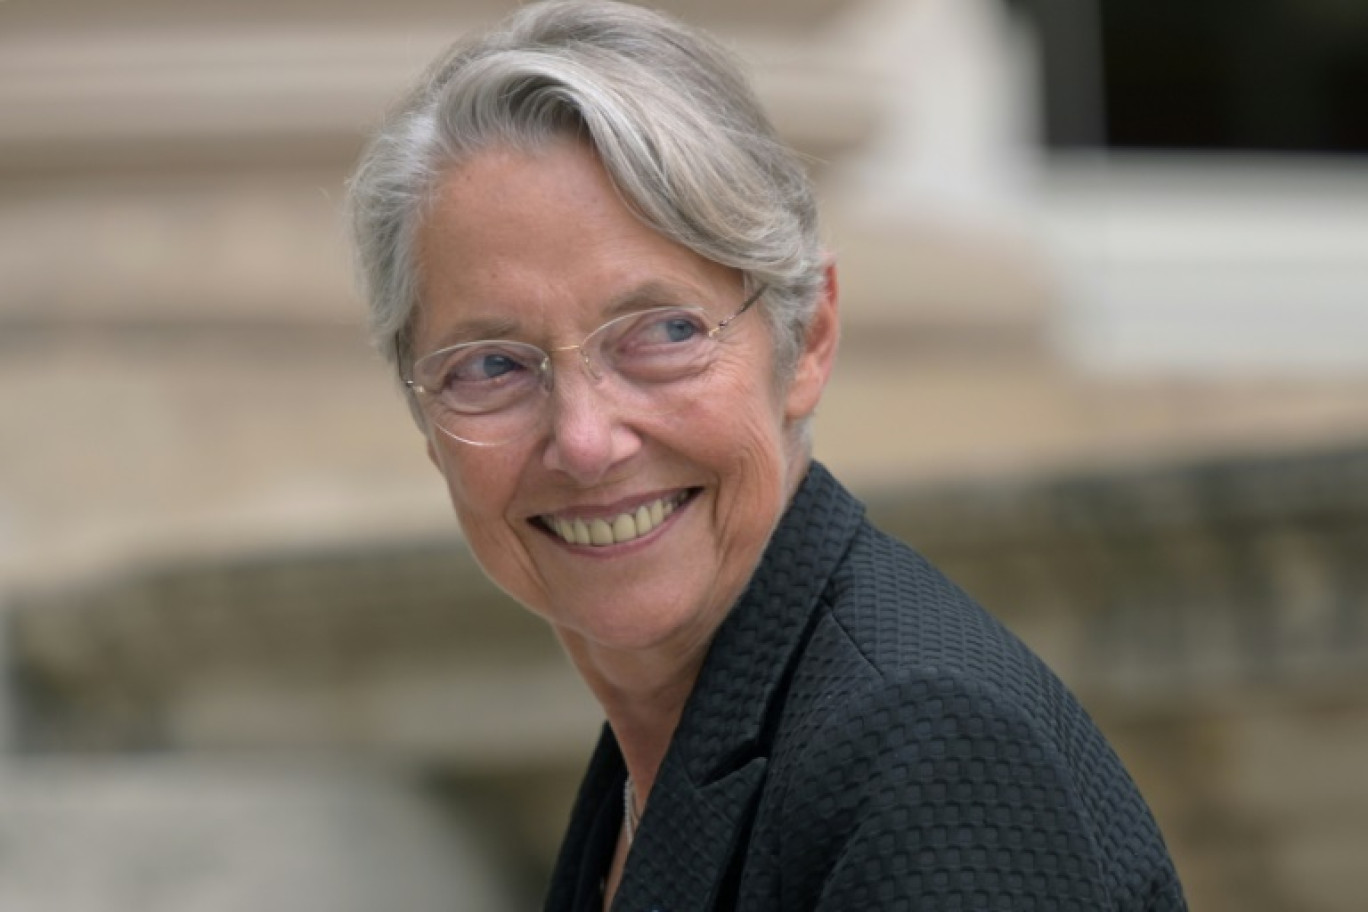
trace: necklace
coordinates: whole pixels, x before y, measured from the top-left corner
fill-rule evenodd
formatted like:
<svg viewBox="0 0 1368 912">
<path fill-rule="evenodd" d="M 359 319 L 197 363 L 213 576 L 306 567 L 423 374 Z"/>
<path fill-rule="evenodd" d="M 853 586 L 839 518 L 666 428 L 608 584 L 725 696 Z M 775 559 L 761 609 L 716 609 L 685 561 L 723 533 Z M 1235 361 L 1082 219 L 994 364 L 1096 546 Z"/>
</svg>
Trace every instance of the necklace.
<svg viewBox="0 0 1368 912">
<path fill-rule="evenodd" d="M 624 822 L 626 841 L 629 846 L 633 843 L 634 837 L 640 821 L 640 816 L 636 808 L 634 797 L 634 787 L 632 779 L 629 775 L 624 784 L 623 796 L 624 810 Z"/>
</svg>

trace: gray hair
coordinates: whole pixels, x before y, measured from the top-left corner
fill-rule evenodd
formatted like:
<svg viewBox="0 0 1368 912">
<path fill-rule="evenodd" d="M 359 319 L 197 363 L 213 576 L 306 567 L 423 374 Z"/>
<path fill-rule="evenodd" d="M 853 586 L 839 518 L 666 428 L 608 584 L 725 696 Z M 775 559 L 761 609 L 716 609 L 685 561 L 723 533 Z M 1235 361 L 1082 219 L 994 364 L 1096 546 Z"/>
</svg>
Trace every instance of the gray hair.
<svg viewBox="0 0 1368 912">
<path fill-rule="evenodd" d="M 795 363 L 824 281 L 824 262 L 811 183 L 797 155 L 779 140 L 736 61 L 710 37 L 663 15 L 624 3 L 565 0 L 524 6 L 491 31 L 457 44 L 437 60 L 386 120 L 370 142 L 350 183 L 352 224 L 361 289 L 369 304 L 372 341 L 403 377 L 411 367 L 417 283 L 416 233 L 442 174 L 480 151 L 501 144 L 529 151 L 567 134 L 589 141 L 626 204 L 651 228 L 703 257 L 742 272 L 747 288 L 767 287 L 762 303 L 772 328 L 781 378 Z"/>
</svg>

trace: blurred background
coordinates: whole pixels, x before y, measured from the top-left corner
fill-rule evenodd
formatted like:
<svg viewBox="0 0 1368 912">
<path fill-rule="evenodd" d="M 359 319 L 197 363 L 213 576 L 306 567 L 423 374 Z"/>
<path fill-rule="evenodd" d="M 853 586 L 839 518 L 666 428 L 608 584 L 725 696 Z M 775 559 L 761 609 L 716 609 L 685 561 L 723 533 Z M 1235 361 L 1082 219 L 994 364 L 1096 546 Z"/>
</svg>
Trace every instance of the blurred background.
<svg viewBox="0 0 1368 912">
<path fill-rule="evenodd" d="M 472 566 L 394 383 L 364 342 L 341 223 L 345 174 L 386 104 L 445 43 L 514 6 L 497 0 L 243 0 L 6 0 L 0 21 L 0 908 L 37 912 L 508 910 L 534 908 L 600 716 L 546 630 L 496 593 Z M 1368 5 L 1358 0 L 677 0 L 658 4 L 720 34 L 746 58 L 781 131 L 810 158 L 841 271 L 845 340 L 817 426 L 817 454 L 866 500 L 878 521 L 937 560 L 1052 663 L 1095 715 L 1154 805 L 1196 910 L 1359 910 L 1368 891 L 1368 205 Z"/>
</svg>

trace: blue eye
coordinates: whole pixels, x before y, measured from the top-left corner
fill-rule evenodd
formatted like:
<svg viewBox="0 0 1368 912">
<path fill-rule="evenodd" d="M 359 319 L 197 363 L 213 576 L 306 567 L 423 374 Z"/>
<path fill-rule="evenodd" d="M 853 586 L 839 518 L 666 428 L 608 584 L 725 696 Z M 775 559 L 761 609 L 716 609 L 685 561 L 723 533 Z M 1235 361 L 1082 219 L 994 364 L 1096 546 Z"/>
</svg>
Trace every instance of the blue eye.
<svg viewBox="0 0 1368 912">
<path fill-rule="evenodd" d="M 678 310 L 647 311 L 623 321 L 617 329 L 617 340 L 620 347 L 643 350 L 675 346 L 695 341 L 706 334 L 706 328 L 698 316 L 690 312 Z"/>
<path fill-rule="evenodd" d="M 418 361 L 414 366 L 415 384 L 419 390 L 435 397 L 432 407 L 438 409 L 439 416 L 474 416 L 491 415 L 505 409 L 514 408 L 533 397 L 541 384 L 545 354 L 533 346 L 515 341 L 494 341 L 460 344 L 434 353 Z"/>
<path fill-rule="evenodd" d="M 674 342 L 685 342 L 692 338 L 700 332 L 700 328 L 694 320 L 682 316 L 661 321 L 661 331 L 667 341 Z"/>
<path fill-rule="evenodd" d="M 659 308 L 632 315 L 609 324 L 602 340 L 601 356 L 611 369 L 631 380 L 649 383 L 669 382 L 697 373 L 706 367 L 714 350 L 705 313 L 683 308 Z"/>
<path fill-rule="evenodd" d="M 540 353 L 529 347 L 525 351 L 514 343 L 480 344 L 452 349 L 440 367 L 441 388 L 448 390 L 465 390 L 493 385 L 505 386 L 536 374 Z"/>
<path fill-rule="evenodd" d="M 513 371 L 520 369 L 522 365 L 512 358 L 505 354 L 487 354 L 472 363 L 466 367 L 471 376 L 463 379 L 494 379 Z"/>
</svg>

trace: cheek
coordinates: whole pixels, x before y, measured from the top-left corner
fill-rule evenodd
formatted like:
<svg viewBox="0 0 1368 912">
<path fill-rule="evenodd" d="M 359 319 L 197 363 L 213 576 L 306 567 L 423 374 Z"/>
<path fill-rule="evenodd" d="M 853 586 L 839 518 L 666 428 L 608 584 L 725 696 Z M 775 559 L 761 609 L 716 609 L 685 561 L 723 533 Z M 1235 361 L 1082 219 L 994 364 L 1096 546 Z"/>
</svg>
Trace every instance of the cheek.
<svg viewBox="0 0 1368 912">
<path fill-rule="evenodd" d="M 788 452 L 781 410 L 766 383 L 758 388 L 736 390 L 734 395 L 721 397 L 706 418 L 700 418 L 693 435 L 708 451 L 707 459 L 715 468 L 719 481 L 718 521 L 725 534 L 769 526 L 776 519 L 784 498 L 785 480 L 792 454 Z"/>
<path fill-rule="evenodd" d="M 520 537 L 521 530 L 509 522 L 509 509 L 518 491 L 520 452 L 507 446 L 499 448 L 502 452 L 463 447 L 459 454 L 439 444 L 437 464 L 445 478 L 453 508 L 471 553 L 488 578 L 517 601 L 535 611 L 546 604 L 545 592 L 526 544 Z"/>
<path fill-rule="evenodd" d="M 744 420 L 750 424 L 744 432 L 753 437 L 763 429 L 762 424 L 782 425 L 787 384 L 780 384 L 766 352 L 755 351 L 753 345 L 749 352 L 738 352 L 718 363 L 706 377 L 706 388 L 699 391 L 695 399 L 702 408 L 716 414 L 715 420 Z M 739 429 L 732 436 L 743 432 Z"/>
<path fill-rule="evenodd" d="M 506 510 L 516 488 L 516 473 L 511 469 L 516 463 L 511 454 L 495 454 L 487 450 L 463 447 L 459 451 L 440 442 L 435 443 L 436 457 L 434 461 L 445 480 L 453 507 L 467 538 L 473 540 L 490 536 L 496 525 L 502 525 Z"/>
<path fill-rule="evenodd" d="M 675 415 L 667 435 L 661 441 L 711 476 L 732 502 L 751 499 L 764 487 L 768 476 L 778 471 L 783 458 L 780 420 L 771 410 L 767 401 L 741 395 L 719 394 L 696 402 L 692 407 Z"/>
</svg>

